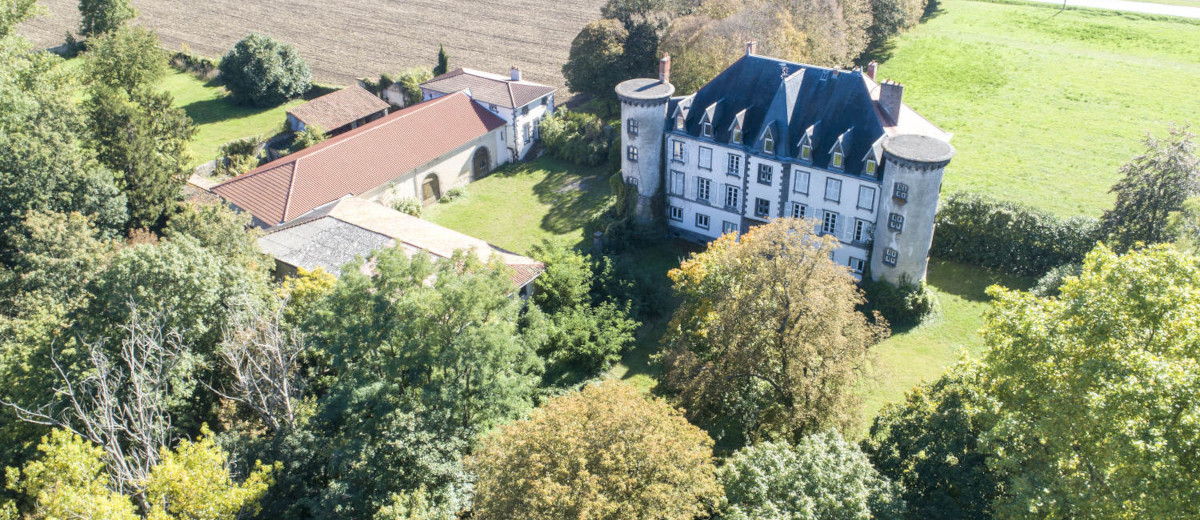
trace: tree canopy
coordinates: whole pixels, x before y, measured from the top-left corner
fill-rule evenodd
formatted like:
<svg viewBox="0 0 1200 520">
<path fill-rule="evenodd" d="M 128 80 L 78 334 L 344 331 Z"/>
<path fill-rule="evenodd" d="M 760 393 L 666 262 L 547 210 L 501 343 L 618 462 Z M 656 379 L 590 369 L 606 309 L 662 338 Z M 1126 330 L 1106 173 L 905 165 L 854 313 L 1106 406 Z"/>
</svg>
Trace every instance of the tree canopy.
<svg viewBox="0 0 1200 520">
<path fill-rule="evenodd" d="M 269 36 L 252 33 L 236 44 L 222 59 L 219 65 L 220 74 L 233 100 L 238 103 L 264 107 L 279 105 L 288 100 L 303 95 L 310 88 L 312 80 L 310 69 L 294 46 L 278 42 Z"/>
<path fill-rule="evenodd" d="M 123 27 L 128 22 L 137 16 L 137 12 L 128 0 L 79 0 L 78 8 L 80 15 L 80 21 L 79 34 L 88 37 L 100 36 Z"/>
<path fill-rule="evenodd" d="M 586 93 L 603 98 L 615 97 L 614 88 L 619 82 L 627 78 L 623 71 L 625 42 L 629 31 L 616 20 L 603 19 L 589 23 L 584 27 L 572 42 L 567 63 L 563 67 L 562 73 L 571 92 Z"/>
<path fill-rule="evenodd" d="M 1145 152 L 1133 159 L 1121 168 L 1123 178 L 1109 190 L 1117 195 L 1114 208 L 1105 212 L 1101 220 L 1102 228 L 1114 247 L 1121 251 L 1127 250 L 1137 243 L 1154 244 L 1174 240 L 1169 223 L 1170 214 L 1181 210 L 1186 199 L 1200 194 L 1200 158 L 1196 154 L 1193 136 L 1186 127 L 1170 128 L 1167 138 L 1157 138 L 1149 134 L 1145 140 Z"/>
</svg>

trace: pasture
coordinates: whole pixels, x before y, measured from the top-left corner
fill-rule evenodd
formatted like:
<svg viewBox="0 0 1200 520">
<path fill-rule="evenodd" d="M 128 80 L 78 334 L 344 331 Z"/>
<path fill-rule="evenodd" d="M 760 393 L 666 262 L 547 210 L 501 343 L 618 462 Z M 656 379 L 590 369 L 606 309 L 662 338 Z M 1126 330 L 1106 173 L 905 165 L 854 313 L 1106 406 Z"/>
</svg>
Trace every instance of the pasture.
<svg viewBox="0 0 1200 520">
<path fill-rule="evenodd" d="M 1193 121 L 1200 110 L 1200 96 L 1195 95 L 1200 75 L 1200 22 L 1093 10 L 1061 10 L 1053 5 L 998 3 L 964 0 L 943 0 L 936 15 L 894 42 L 890 58 L 880 64 L 879 77 L 897 80 L 905 85 L 904 101 L 947 131 L 953 132 L 958 154 L 947 170 L 945 190 L 971 190 L 1032 205 L 1062 215 L 1098 215 L 1113 202 L 1107 189 L 1119 178 L 1118 168 L 1142 150 L 1141 141 L 1148 131 L 1161 136 L 1171 123 Z"/>
<path fill-rule="evenodd" d="M 461 66 L 505 73 L 511 65 L 522 68 L 529 80 L 562 87 L 561 66 L 566 61 L 571 41 L 582 27 L 598 17 L 603 0 L 415 0 L 382 0 L 371 2 L 348 0 L 299 0 L 283 2 L 220 0 L 185 2 L 174 0 L 132 0 L 140 14 L 137 23 L 153 28 L 168 49 L 179 50 L 185 43 L 194 54 L 219 58 L 250 31 L 265 33 L 297 46 L 319 82 L 349 85 L 358 77 L 368 77 L 417 65 L 434 66 L 439 44 L 444 44 L 454 67 Z M 78 26 L 77 0 L 39 0 L 50 12 L 23 25 L 20 31 L 41 47 L 62 44 L 65 32 Z"/>
</svg>

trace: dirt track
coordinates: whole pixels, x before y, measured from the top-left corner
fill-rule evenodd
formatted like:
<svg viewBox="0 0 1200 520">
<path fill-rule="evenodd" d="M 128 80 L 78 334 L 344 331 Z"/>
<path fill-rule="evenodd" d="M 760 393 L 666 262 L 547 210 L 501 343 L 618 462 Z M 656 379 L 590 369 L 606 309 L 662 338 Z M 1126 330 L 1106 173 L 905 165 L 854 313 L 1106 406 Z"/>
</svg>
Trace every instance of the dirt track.
<svg viewBox="0 0 1200 520">
<path fill-rule="evenodd" d="M 527 79 L 562 87 L 561 66 L 566 61 L 571 40 L 585 24 L 599 17 L 600 0 L 379 0 L 372 2 L 346 0 L 132 0 L 140 14 L 137 22 L 154 28 L 166 47 L 177 50 L 185 42 L 193 53 L 218 58 L 249 32 L 257 31 L 297 45 L 319 82 L 349 84 L 356 78 L 398 71 L 410 65 L 434 65 L 440 42 L 451 56 L 451 67 L 465 66 L 504 74 L 512 64 L 524 70 Z M 20 31 L 43 47 L 61 44 L 67 30 L 74 30 L 78 24 L 77 0 L 40 0 L 50 13 L 25 24 Z"/>
</svg>

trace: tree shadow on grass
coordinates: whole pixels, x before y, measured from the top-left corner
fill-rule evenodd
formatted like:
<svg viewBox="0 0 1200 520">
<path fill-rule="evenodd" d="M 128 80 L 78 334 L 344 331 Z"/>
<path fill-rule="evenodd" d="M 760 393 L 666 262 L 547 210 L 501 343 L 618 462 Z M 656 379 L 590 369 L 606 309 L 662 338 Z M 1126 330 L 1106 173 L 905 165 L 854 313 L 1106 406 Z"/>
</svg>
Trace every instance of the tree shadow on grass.
<svg viewBox="0 0 1200 520">
<path fill-rule="evenodd" d="M 974 266 L 946 260 L 931 259 L 927 276 L 927 284 L 942 292 L 960 297 L 971 302 L 987 302 L 992 299 L 986 294 L 987 287 L 998 285 L 1013 289 L 1026 290 L 1036 285 L 1036 279 L 997 272 Z"/>
<path fill-rule="evenodd" d="M 549 172 L 533 188 L 538 201 L 551 207 L 541 222 L 541 228 L 554 234 L 565 234 L 585 227 L 607 204 L 611 195 L 606 166 L 592 167 L 572 165 L 546 157 L 521 167 L 534 167 Z"/>
<path fill-rule="evenodd" d="M 195 101 L 182 107 L 195 124 L 200 125 L 208 124 L 257 115 L 273 109 L 275 107 L 260 108 L 237 105 L 224 96 L 218 98 Z M 284 121 L 280 121 L 281 126 Z"/>
</svg>

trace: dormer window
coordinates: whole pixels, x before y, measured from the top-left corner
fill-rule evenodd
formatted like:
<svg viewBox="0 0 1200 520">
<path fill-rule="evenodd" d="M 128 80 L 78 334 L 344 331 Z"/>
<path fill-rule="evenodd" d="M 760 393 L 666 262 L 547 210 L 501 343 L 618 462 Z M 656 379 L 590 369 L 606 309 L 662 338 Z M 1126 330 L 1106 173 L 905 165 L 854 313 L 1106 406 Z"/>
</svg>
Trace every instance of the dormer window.
<svg viewBox="0 0 1200 520">
<path fill-rule="evenodd" d="M 871 176 L 875 175 L 876 171 L 876 166 L 877 168 L 876 162 L 872 157 L 866 161 L 865 170 L 866 175 L 870 175 Z"/>
<path fill-rule="evenodd" d="M 840 169 L 843 168 L 844 157 L 840 150 L 840 149 L 834 151 L 833 157 L 831 163 L 832 167 Z"/>
<path fill-rule="evenodd" d="M 675 125 L 677 130 L 684 130 L 685 126 L 685 118 L 682 112 L 677 114 L 676 119 Z"/>
<path fill-rule="evenodd" d="M 732 129 L 731 138 L 731 143 L 741 144 L 743 138 L 741 128 L 736 126 Z"/>
<path fill-rule="evenodd" d="M 772 136 L 768 130 L 768 133 L 764 136 L 763 141 L 763 151 L 768 154 L 775 154 L 775 142 Z"/>
<path fill-rule="evenodd" d="M 811 145 L 806 142 L 801 145 L 801 157 L 803 160 L 810 161 L 812 160 L 812 149 Z"/>
<path fill-rule="evenodd" d="M 706 117 L 702 123 L 701 128 L 701 132 L 703 137 L 711 138 L 713 134 L 712 129 L 712 124 Z"/>
</svg>

